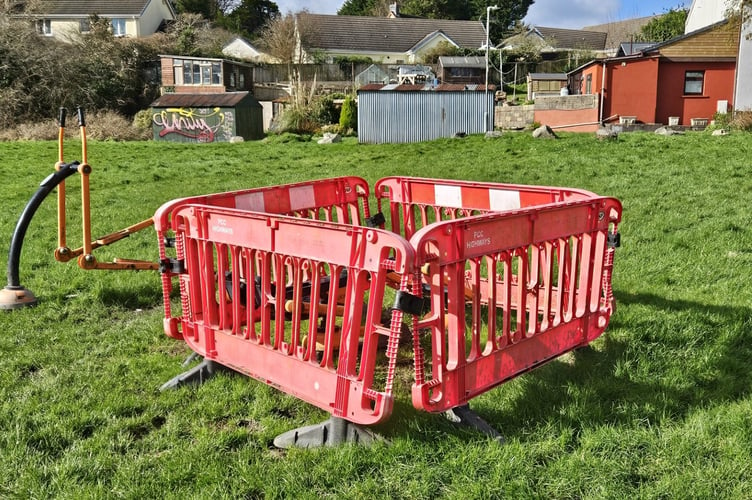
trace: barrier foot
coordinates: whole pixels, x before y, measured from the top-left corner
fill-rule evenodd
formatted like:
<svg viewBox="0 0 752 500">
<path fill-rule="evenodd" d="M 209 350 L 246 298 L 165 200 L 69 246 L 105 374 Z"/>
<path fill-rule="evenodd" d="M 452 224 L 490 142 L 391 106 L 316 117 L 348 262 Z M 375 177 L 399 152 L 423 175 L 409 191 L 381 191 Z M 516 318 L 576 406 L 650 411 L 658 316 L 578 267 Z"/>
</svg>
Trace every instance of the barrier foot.
<svg viewBox="0 0 752 500">
<path fill-rule="evenodd" d="M 481 432 L 501 444 L 504 440 L 503 436 L 476 413 L 470 409 L 468 404 L 456 407 L 445 412 L 446 418 L 456 424 L 473 428 Z"/>
<path fill-rule="evenodd" d="M 189 370 L 171 379 L 160 387 L 160 391 L 176 389 L 185 385 L 200 385 L 214 376 L 219 371 L 227 368 L 213 361 L 204 359 L 201 363 Z M 192 358 L 189 357 L 187 361 Z"/>
<path fill-rule="evenodd" d="M 10 285 L 0 290 L 0 310 L 13 310 L 36 305 L 37 303 L 37 299 L 31 291 L 21 286 L 10 286 Z"/>
<path fill-rule="evenodd" d="M 298 428 L 286 432 L 276 437 L 273 442 L 274 446 L 281 449 L 286 449 L 294 447 L 303 448 L 313 448 L 327 446 L 331 447 L 346 443 L 368 445 L 381 438 L 370 430 L 338 417 L 332 417 L 322 423 Z"/>
</svg>

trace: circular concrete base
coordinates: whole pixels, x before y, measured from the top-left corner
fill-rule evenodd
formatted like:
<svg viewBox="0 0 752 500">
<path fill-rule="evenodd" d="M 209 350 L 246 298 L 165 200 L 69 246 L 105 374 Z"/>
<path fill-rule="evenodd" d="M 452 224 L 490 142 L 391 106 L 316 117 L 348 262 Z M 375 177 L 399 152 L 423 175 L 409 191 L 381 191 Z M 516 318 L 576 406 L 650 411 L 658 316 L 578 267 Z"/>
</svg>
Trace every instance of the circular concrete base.
<svg viewBox="0 0 752 500">
<path fill-rule="evenodd" d="M 7 286 L 0 291 L 0 310 L 13 310 L 33 306 L 37 304 L 37 299 L 32 292 L 20 286 Z"/>
</svg>

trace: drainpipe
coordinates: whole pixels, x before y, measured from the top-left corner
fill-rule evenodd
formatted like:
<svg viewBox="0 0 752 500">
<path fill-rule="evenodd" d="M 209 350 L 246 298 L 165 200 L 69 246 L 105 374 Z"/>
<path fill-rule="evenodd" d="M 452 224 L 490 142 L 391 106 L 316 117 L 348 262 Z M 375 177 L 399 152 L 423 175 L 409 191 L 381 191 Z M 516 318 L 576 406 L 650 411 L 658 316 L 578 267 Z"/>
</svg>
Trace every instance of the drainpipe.
<svg viewBox="0 0 752 500">
<path fill-rule="evenodd" d="M 599 122 L 603 125 L 604 104 L 605 98 L 605 88 L 606 76 L 607 66 L 604 60 L 603 65 L 602 81 L 601 90 L 600 108 L 599 115 Z"/>
</svg>

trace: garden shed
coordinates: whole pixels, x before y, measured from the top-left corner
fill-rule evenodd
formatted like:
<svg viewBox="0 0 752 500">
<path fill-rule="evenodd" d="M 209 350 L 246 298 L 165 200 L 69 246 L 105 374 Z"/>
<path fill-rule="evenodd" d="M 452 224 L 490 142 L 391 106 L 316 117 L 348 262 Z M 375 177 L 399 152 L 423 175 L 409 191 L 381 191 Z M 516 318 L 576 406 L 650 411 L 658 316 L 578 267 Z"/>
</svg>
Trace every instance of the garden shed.
<svg viewBox="0 0 752 500">
<path fill-rule="evenodd" d="M 554 95 L 560 95 L 561 89 L 567 87 L 568 83 L 568 76 L 564 73 L 529 73 L 527 79 L 527 100 L 534 100 L 537 96 Z"/>
<path fill-rule="evenodd" d="M 367 69 L 360 73 L 355 78 L 355 82 L 357 87 L 369 84 L 377 83 L 381 83 L 385 84 L 389 83 L 390 77 L 388 73 L 380 66 L 372 63 Z"/>
<path fill-rule="evenodd" d="M 249 92 L 228 92 L 224 93 L 200 94 L 164 94 L 152 104 L 152 127 L 154 140 L 195 143 L 228 142 L 234 137 L 239 136 L 246 140 L 259 139 L 263 137 L 263 110 L 261 105 Z"/>
<path fill-rule="evenodd" d="M 483 133 L 487 130 L 485 120 L 488 115 L 492 115 L 495 86 L 490 86 L 486 93 L 484 85 L 443 84 L 435 85 L 429 83 L 424 85 L 367 85 L 358 89 L 358 135 L 360 143 L 399 143 L 418 142 L 451 137 L 458 135 Z"/>
</svg>

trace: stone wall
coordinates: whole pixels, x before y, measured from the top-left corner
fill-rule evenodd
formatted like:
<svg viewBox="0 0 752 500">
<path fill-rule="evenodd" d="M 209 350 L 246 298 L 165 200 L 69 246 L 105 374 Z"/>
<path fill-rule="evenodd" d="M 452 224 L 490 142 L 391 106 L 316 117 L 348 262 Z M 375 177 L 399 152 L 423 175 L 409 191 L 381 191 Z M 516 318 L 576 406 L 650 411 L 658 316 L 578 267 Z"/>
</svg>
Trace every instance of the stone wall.
<svg viewBox="0 0 752 500">
<path fill-rule="evenodd" d="M 495 107 L 495 116 L 494 120 L 495 128 L 506 129 L 523 129 L 533 124 L 535 107 L 534 105 L 523 105 L 521 106 L 499 106 Z"/>
</svg>

